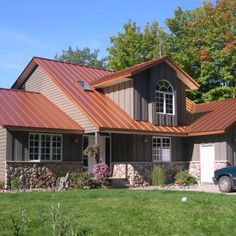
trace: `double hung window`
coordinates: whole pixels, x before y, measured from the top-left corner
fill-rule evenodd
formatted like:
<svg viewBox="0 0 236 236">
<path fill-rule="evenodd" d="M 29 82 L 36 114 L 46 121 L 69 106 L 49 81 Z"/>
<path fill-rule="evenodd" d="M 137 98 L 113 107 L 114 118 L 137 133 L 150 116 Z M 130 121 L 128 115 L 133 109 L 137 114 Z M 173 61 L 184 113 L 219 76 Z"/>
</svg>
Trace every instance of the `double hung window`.
<svg viewBox="0 0 236 236">
<path fill-rule="evenodd" d="M 34 133 L 30 133 L 29 136 L 29 160 L 35 160 L 50 161 L 50 160 L 54 161 L 58 161 L 62 160 L 62 135 L 54 134 L 48 134 Z"/>
<path fill-rule="evenodd" d="M 154 162 L 163 161 L 171 161 L 171 140 L 170 138 L 162 137 L 153 137 L 152 142 L 152 154 L 153 160 Z"/>
</svg>

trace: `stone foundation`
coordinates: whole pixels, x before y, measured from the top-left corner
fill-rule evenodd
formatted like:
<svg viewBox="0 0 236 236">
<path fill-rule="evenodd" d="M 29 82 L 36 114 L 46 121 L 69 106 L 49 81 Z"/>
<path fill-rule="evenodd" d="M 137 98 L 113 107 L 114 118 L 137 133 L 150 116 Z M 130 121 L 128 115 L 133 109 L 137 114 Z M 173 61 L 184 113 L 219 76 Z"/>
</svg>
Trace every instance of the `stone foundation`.
<svg viewBox="0 0 236 236">
<path fill-rule="evenodd" d="M 200 183 L 201 177 L 201 173 L 200 162 L 195 161 L 197 162 L 174 162 L 152 163 L 113 163 L 112 167 L 113 169 L 113 177 L 116 178 L 126 178 L 132 186 L 149 185 L 151 182 L 151 173 L 153 166 L 158 165 L 162 166 L 164 169 L 166 173 L 167 182 L 173 182 L 174 177 L 179 170 L 182 170 L 187 169 L 191 175 L 195 177 L 198 183 Z M 229 165 L 229 163 L 227 162 L 215 162 L 215 170 Z"/>
<path fill-rule="evenodd" d="M 5 188 L 11 188 L 11 181 L 15 179 L 19 181 L 19 189 L 40 188 L 52 188 L 56 186 L 59 177 L 63 177 L 69 172 L 82 172 L 82 163 L 60 162 L 61 163 L 51 162 L 46 163 L 44 162 L 35 163 L 25 162 L 6 162 L 6 169 Z"/>
<path fill-rule="evenodd" d="M 190 162 L 189 167 L 189 172 L 192 176 L 196 178 L 197 182 L 200 183 L 201 176 L 201 172 L 199 171 L 201 171 L 200 162 Z"/>
<path fill-rule="evenodd" d="M 179 170 L 188 169 L 190 163 L 186 162 L 166 162 L 164 163 L 113 163 L 113 177 L 118 178 L 125 178 L 129 181 L 131 186 L 149 185 L 151 182 L 151 173 L 152 169 L 155 165 L 159 165 L 163 167 L 166 173 L 167 182 L 173 182 L 173 179 L 175 175 Z"/>
<path fill-rule="evenodd" d="M 197 162 L 190 162 L 189 167 L 189 173 L 196 178 L 196 179 L 199 184 L 201 180 L 201 171 L 200 162 L 196 161 Z M 214 168 L 216 170 L 230 165 L 229 162 L 225 161 L 225 162 L 220 161 L 222 162 L 217 161 L 219 162 L 217 162 L 216 160 Z"/>
</svg>

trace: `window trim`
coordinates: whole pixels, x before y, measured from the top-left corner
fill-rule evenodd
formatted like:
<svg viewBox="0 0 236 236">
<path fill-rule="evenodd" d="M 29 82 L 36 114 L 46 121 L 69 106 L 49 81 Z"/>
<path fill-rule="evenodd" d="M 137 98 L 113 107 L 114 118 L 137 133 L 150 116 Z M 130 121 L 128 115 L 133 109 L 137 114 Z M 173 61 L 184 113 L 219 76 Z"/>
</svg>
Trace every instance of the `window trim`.
<svg viewBox="0 0 236 236">
<path fill-rule="evenodd" d="M 45 133 L 29 132 L 28 139 L 28 161 L 33 162 L 59 162 L 63 161 L 63 135 L 61 134 L 49 133 Z M 38 158 L 39 156 L 39 158 L 35 160 L 31 160 L 30 157 L 30 144 L 31 138 L 30 140 L 30 135 L 33 135 L 31 134 L 35 135 L 39 135 Z M 42 135 L 46 135 L 50 136 L 50 158 L 49 160 L 45 160 L 41 159 L 41 155 L 42 141 Z M 61 138 L 61 148 L 60 146 L 61 151 L 60 160 L 54 160 L 52 159 L 53 155 L 53 136 L 57 136 Z"/>
<path fill-rule="evenodd" d="M 168 137 L 164 136 L 166 137 L 158 136 L 152 136 L 152 161 L 156 163 L 163 162 L 171 162 L 172 160 L 172 149 L 171 145 L 172 145 L 171 141 L 171 137 Z M 160 154 L 160 160 L 158 160 L 154 159 L 153 150 L 153 140 L 155 139 L 160 139 L 161 141 L 161 151 L 163 148 L 163 139 L 169 139 L 170 147 L 169 149 L 170 151 L 169 161 L 164 161 L 162 157 L 162 151 Z"/>
<path fill-rule="evenodd" d="M 159 84 L 159 83 L 163 81 L 168 83 L 172 90 L 172 92 L 164 92 L 156 89 L 155 92 L 155 108 L 156 108 L 155 110 L 157 110 L 157 100 L 156 102 L 157 93 L 162 94 L 163 94 L 163 112 L 158 112 L 156 111 L 156 114 L 174 115 L 175 115 L 175 101 L 174 90 L 172 84 L 168 81 L 164 79 L 165 80 L 161 80 L 157 83 L 156 88 Z M 173 99 L 172 102 L 173 112 L 171 113 L 167 113 L 166 110 L 166 95 L 172 95 Z"/>
</svg>

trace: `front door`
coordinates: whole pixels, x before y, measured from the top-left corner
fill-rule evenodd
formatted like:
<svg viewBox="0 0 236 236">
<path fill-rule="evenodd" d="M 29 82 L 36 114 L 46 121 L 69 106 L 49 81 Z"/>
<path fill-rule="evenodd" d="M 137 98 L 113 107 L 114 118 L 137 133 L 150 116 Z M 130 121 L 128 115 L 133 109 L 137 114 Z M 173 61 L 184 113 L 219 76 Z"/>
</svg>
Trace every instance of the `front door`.
<svg viewBox="0 0 236 236">
<path fill-rule="evenodd" d="M 201 174 L 201 182 L 204 183 L 212 183 L 212 178 L 214 175 L 215 154 L 215 151 L 214 144 L 204 144 L 200 145 L 200 156 Z"/>
</svg>

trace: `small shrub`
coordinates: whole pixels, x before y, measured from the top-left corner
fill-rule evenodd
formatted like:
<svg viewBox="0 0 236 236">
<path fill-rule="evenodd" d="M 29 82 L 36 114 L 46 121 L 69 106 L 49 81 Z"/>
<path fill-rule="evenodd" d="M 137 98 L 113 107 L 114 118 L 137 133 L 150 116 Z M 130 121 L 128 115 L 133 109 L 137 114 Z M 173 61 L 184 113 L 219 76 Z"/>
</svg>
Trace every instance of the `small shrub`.
<svg viewBox="0 0 236 236">
<path fill-rule="evenodd" d="M 91 189 L 99 187 L 102 184 L 97 180 L 90 177 L 92 176 L 88 175 L 90 174 L 84 173 L 78 177 L 77 182 L 77 188 L 82 189 Z"/>
<path fill-rule="evenodd" d="M 161 166 L 154 166 L 153 170 L 152 171 L 151 178 L 152 176 L 152 185 L 156 186 L 159 185 L 164 185 L 166 182 L 166 174 L 164 170 Z"/>
<path fill-rule="evenodd" d="M 181 185 L 192 185 L 197 183 L 196 180 L 196 178 L 189 174 L 190 173 L 186 170 L 180 170 L 175 176 L 175 183 Z"/>
<path fill-rule="evenodd" d="M 77 184 L 79 180 L 81 177 L 81 173 L 75 172 L 71 172 L 69 176 L 69 180 L 68 178 L 69 183 L 69 187 L 75 188 L 76 186 L 77 188 Z"/>
<path fill-rule="evenodd" d="M 15 177 L 15 178 L 11 180 L 11 189 L 15 190 L 19 189 L 20 181 L 21 180 L 17 177 Z"/>
<path fill-rule="evenodd" d="M 4 181 L 1 181 L 0 179 L 0 189 L 4 189 L 5 185 Z"/>
</svg>

